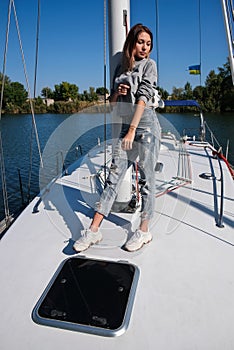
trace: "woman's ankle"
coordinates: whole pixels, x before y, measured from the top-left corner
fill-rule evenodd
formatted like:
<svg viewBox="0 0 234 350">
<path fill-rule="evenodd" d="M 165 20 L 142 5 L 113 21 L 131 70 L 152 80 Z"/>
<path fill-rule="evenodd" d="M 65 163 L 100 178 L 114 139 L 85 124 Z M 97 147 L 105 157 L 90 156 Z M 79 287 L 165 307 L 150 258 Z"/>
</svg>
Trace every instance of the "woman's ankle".
<svg viewBox="0 0 234 350">
<path fill-rule="evenodd" d="M 92 232 L 98 232 L 100 226 L 104 216 L 101 214 L 97 212 L 94 215 L 94 216 L 89 228 Z"/>
<path fill-rule="evenodd" d="M 149 230 L 148 224 L 148 220 L 143 220 L 145 221 L 142 221 L 139 227 L 139 229 L 143 232 L 147 233 Z"/>
<path fill-rule="evenodd" d="M 91 225 L 89 228 L 93 233 L 97 233 L 99 229 L 99 226 L 95 226 Z"/>
</svg>

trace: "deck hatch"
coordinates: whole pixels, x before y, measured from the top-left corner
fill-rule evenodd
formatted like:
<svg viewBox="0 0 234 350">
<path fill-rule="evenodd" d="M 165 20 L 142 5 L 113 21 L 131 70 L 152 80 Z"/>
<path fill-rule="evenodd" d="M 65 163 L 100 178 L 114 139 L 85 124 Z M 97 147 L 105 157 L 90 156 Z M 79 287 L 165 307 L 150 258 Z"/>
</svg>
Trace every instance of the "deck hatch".
<svg viewBox="0 0 234 350">
<path fill-rule="evenodd" d="M 35 307 L 32 316 L 34 321 L 40 324 L 105 336 L 114 336 L 122 334 L 126 329 L 129 323 L 133 303 L 139 274 L 138 268 L 134 265 L 124 262 L 117 262 L 102 260 L 97 260 L 80 257 L 66 259 L 60 266 Z"/>
</svg>

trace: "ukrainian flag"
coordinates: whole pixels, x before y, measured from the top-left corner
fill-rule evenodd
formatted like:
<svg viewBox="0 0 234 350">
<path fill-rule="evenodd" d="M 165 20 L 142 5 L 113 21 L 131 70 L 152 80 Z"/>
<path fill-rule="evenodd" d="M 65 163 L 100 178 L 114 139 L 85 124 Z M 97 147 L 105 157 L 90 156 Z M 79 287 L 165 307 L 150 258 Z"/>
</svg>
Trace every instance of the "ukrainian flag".
<svg viewBox="0 0 234 350">
<path fill-rule="evenodd" d="M 201 74 L 201 69 L 200 65 L 192 65 L 194 66 L 189 66 L 189 74 L 197 75 Z"/>
</svg>

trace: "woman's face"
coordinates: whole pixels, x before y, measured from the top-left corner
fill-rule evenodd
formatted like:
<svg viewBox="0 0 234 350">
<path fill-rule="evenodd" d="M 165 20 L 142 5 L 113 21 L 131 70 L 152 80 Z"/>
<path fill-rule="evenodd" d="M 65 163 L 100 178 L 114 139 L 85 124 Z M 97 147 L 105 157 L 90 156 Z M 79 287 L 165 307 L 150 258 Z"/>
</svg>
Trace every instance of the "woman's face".
<svg viewBox="0 0 234 350">
<path fill-rule="evenodd" d="M 145 32 L 141 32 L 138 36 L 138 38 L 135 47 L 133 51 L 134 56 L 136 59 L 140 59 L 147 58 L 149 55 L 151 48 L 151 38 L 149 34 Z"/>
</svg>

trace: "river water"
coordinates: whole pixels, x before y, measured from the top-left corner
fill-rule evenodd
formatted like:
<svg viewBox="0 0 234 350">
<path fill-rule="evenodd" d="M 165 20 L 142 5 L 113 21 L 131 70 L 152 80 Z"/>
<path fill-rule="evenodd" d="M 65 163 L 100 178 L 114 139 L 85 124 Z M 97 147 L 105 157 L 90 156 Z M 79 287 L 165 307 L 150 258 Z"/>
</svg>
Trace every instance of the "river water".
<svg viewBox="0 0 234 350">
<path fill-rule="evenodd" d="M 47 162 L 49 158 L 54 159 L 51 163 L 52 168 L 51 173 L 48 178 L 53 178 L 56 174 L 61 172 L 63 162 L 67 166 L 83 154 L 84 154 L 97 144 L 98 138 L 101 143 L 104 138 L 104 121 L 110 122 L 110 115 L 82 113 L 73 116 L 61 114 L 43 114 L 35 116 L 38 136 L 40 145 L 40 152 L 38 151 L 35 129 L 32 126 L 32 119 L 31 115 L 4 115 L 0 123 L 2 139 L 7 191 L 10 213 L 14 213 L 24 204 L 40 192 L 39 175 L 40 164 Z M 206 114 L 204 118 L 223 148 L 223 152 L 225 155 L 227 142 L 229 138 L 229 162 L 234 165 L 234 114 Z M 163 124 L 163 129 L 168 130 L 172 123 L 175 127 L 176 131 L 182 135 L 185 128 L 187 134 L 196 135 L 199 127 L 199 117 L 193 114 L 179 114 L 171 113 L 160 116 L 160 120 Z M 1 190 L 0 199 L 0 219 L 4 218 L 5 214 L 4 208 L 3 195 Z M 111 128 L 108 123 L 106 129 L 107 138 L 111 138 Z M 41 152 L 42 156 L 42 163 L 39 154 Z M 2 190 L 2 178 L 1 181 L 1 188 Z"/>
</svg>

